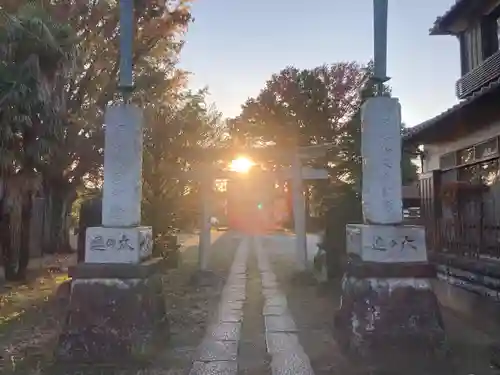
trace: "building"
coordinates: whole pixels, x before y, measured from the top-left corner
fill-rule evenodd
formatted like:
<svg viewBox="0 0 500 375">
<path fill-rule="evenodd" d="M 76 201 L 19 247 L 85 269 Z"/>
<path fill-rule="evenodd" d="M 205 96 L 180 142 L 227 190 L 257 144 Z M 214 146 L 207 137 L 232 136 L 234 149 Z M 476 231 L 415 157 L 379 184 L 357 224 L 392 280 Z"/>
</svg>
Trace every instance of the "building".
<svg viewBox="0 0 500 375">
<path fill-rule="evenodd" d="M 420 181 L 421 204 L 423 221 L 426 227 L 428 248 L 433 260 L 438 264 L 438 275 L 442 282 L 436 284 L 440 301 L 463 312 L 470 311 L 473 306 L 477 309 L 473 314 L 484 314 L 488 311 L 500 312 L 496 306 L 493 310 L 483 304 L 487 301 L 500 302 L 500 215 L 499 151 L 500 117 L 500 0 L 457 0 L 446 13 L 437 19 L 430 31 L 431 35 L 448 35 L 456 37 L 460 48 L 461 77 L 457 80 L 455 90 L 459 103 L 433 118 L 408 130 L 404 137 L 405 148 L 415 150 L 418 145 L 423 169 Z M 482 296 L 479 303 L 476 295 Z"/>
</svg>

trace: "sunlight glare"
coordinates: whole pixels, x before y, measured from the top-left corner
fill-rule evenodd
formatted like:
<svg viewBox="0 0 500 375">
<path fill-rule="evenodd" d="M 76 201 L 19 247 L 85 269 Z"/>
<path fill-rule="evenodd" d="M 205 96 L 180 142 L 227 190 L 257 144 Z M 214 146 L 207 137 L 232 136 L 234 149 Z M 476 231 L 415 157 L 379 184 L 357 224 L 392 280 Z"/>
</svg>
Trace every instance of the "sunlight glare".
<svg viewBox="0 0 500 375">
<path fill-rule="evenodd" d="M 254 164 L 251 160 L 245 157 L 239 157 L 236 159 L 232 160 L 230 167 L 230 170 L 239 173 L 247 173 L 251 168 Z"/>
</svg>

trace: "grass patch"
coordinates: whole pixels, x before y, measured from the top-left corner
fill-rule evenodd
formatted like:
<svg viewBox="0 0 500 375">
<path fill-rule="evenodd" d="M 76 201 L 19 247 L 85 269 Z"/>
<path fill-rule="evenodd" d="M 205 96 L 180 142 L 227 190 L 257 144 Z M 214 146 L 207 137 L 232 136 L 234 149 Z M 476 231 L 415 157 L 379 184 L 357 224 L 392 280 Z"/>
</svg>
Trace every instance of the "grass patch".
<svg viewBox="0 0 500 375">
<path fill-rule="evenodd" d="M 55 342 L 62 317 L 62 305 L 66 295 L 58 295 L 57 290 L 60 285 L 68 279 L 67 274 L 55 272 L 45 272 L 38 277 L 25 284 L 7 284 L 0 289 L 0 374 L 39 374 L 41 365 L 50 354 Z"/>
</svg>

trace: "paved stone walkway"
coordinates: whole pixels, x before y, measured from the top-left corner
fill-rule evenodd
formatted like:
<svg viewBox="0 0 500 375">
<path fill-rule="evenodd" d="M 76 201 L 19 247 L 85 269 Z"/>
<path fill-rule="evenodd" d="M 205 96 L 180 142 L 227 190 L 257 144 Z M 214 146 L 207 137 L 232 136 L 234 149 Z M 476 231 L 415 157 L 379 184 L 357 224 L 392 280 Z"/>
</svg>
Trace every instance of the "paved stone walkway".
<svg viewBox="0 0 500 375">
<path fill-rule="evenodd" d="M 263 249 L 261 237 L 255 237 L 255 248 L 257 253 L 258 265 L 261 274 L 262 290 L 265 300 L 263 311 L 265 322 L 266 339 L 267 349 L 272 358 L 271 367 L 273 375 L 297 374 L 298 375 L 312 375 L 314 374 L 308 357 L 299 342 L 297 335 L 297 328 L 293 318 L 287 306 L 287 301 L 286 297 L 280 290 L 274 273 L 270 265 L 268 255 Z"/>
<path fill-rule="evenodd" d="M 247 262 L 249 254 L 253 251 L 257 258 L 257 263 L 261 281 L 261 292 L 264 298 L 264 305 L 260 314 L 264 321 L 265 342 L 268 354 L 271 359 L 270 374 L 275 375 L 314 375 L 309 359 L 298 341 L 296 325 L 287 306 L 287 300 L 285 296 L 280 290 L 276 277 L 270 265 L 267 253 L 263 249 L 261 237 L 245 237 L 238 247 L 229 277 L 222 293 L 218 313 L 214 321 L 207 330 L 205 337 L 199 347 L 189 375 L 234 375 L 247 372 L 239 368 L 238 364 L 241 360 L 240 341 L 241 326 L 245 319 L 244 311 L 244 303 L 247 297 L 246 293 L 247 275 Z M 260 362 L 261 358 L 254 358 L 255 362 Z"/>
<path fill-rule="evenodd" d="M 218 374 L 231 375 L 237 373 L 237 365 L 238 347 L 243 316 L 243 306 L 246 296 L 246 266 L 248 255 L 250 249 L 249 239 L 245 237 L 238 247 L 230 273 L 222 294 L 216 321 L 208 328 L 205 338 L 199 346 L 195 361 L 189 375 L 199 375 Z"/>
</svg>

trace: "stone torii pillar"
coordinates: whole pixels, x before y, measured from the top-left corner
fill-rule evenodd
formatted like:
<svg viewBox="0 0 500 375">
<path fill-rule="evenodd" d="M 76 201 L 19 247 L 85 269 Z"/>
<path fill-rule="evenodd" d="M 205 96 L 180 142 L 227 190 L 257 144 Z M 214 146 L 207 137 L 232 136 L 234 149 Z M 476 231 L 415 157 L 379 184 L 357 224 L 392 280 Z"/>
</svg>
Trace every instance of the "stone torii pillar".
<svg viewBox="0 0 500 375">
<path fill-rule="evenodd" d="M 299 147 L 292 157 L 291 168 L 288 172 L 290 173 L 292 189 L 292 199 L 293 207 L 294 227 L 296 238 L 295 248 L 298 271 L 306 271 L 308 262 L 307 251 L 306 214 L 306 210 L 304 192 L 304 180 L 310 180 L 329 179 L 326 169 L 314 169 L 302 166 L 302 161 L 315 158 L 323 155 L 333 146 L 330 144 L 323 144 L 321 145 L 307 146 Z"/>
<path fill-rule="evenodd" d="M 302 165 L 300 156 L 297 151 L 293 157 L 291 171 L 291 184 L 293 208 L 294 228 L 296 236 L 296 258 L 299 271 L 305 271 L 307 267 L 307 252 L 306 213 L 305 200 L 303 192 L 303 186 Z"/>
<path fill-rule="evenodd" d="M 401 111 L 398 99 L 383 95 L 383 85 L 388 79 L 386 75 L 386 56 L 388 0 L 374 0 L 375 63 L 373 80 L 378 86 L 378 95 L 367 100 L 362 109 L 362 154 L 363 160 L 362 201 L 364 224 L 349 224 L 346 229 L 349 263 L 344 277 L 341 306 L 335 318 L 335 328 L 341 347 L 358 362 L 385 373 L 446 374 L 447 365 L 444 330 L 436 297 L 432 289 L 430 279 L 435 276 L 434 269 L 428 263 L 424 227 L 403 225 L 402 210 L 401 145 Z"/>
<path fill-rule="evenodd" d="M 133 16 L 133 0 L 120 0 L 120 87 L 124 101 L 106 108 L 105 115 L 104 182 L 102 217 L 102 227 L 86 228 L 85 262 L 70 270 L 72 281 L 70 302 L 67 319 L 60 338 L 56 356 L 59 361 L 99 364 L 122 364 L 126 362 L 143 361 L 157 352 L 156 345 L 168 338 L 168 328 L 160 275 L 157 271 L 161 266 L 161 259 L 152 259 L 152 228 L 140 226 L 141 215 L 143 134 L 141 109 L 130 103 L 129 98 L 133 88 L 132 74 Z"/>
<path fill-rule="evenodd" d="M 209 253 L 211 245 L 211 206 L 210 201 L 214 179 L 212 175 L 208 174 L 206 168 L 200 180 L 201 210 L 199 241 L 198 251 L 199 255 L 199 267 L 200 271 L 207 271 Z"/>
</svg>

